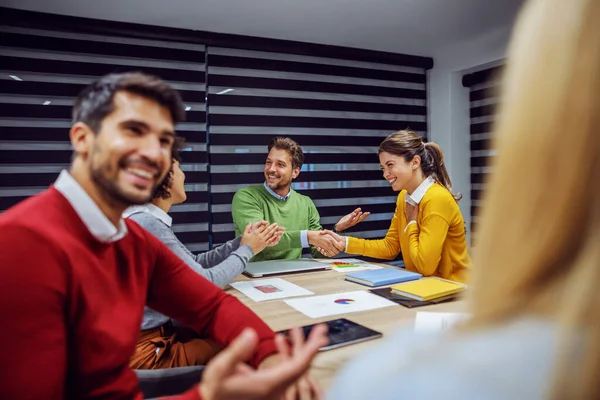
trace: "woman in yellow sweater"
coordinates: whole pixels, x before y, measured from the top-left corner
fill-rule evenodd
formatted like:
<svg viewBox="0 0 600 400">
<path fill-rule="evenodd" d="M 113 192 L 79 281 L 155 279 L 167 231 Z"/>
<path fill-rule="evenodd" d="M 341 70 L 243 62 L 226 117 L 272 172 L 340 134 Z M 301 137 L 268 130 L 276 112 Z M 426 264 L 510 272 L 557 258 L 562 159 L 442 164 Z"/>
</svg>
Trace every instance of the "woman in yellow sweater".
<svg viewBox="0 0 600 400">
<path fill-rule="evenodd" d="M 384 178 L 389 181 L 394 191 L 401 191 L 397 199 L 396 210 L 385 238 L 376 240 L 368 240 L 352 237 L 345 238 L 327 230 L 327 234 L 334 235 L 340 242 L 345 241 L 347 254 L 358 254 L 381 259 L 394 259 L 401 251 L 407 270 L 418 272 L 426 276 L 436 276 L 465 283 L 471 263 L 467 248 L 465 223 L 457 203 L 461 196 L 452 193 L 451 182 L 444 164 L 441 148 L 435 143 L 423 141 L 421 137 L 410 131 L 398 131 L 387 137 L 379 146 L 379 158 Z"/>
</svg>

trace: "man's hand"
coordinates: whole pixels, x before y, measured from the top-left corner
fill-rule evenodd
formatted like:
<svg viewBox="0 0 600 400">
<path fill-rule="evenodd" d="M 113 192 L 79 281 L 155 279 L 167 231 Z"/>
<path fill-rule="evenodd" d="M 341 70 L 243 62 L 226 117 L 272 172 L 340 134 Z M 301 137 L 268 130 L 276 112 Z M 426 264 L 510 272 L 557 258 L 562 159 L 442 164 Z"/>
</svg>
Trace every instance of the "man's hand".
<svg viewBox="0 0 600 400">
<path fill-rule="evenodd" d="M 327 334 L 327 326 L 322 324 L 314 327 L 309 336 L 308 341 L 300 340 L 302 333 L 299 329 L 292 330 L 292 338 L 293 346 L 291 354 L 286 339 L 281 335 L 277 335 L 275 340 L 280 356 L 280 360 L 276 367 L 266 367 L 255 371 L 245 363 L 254 353 L 258 344 L 258 338 L 255 331 L 248 328 L 226 348 L 211 360 L 204 371 L 202 383 L 199 387 L 200 394 L 203 400 L 226 400 L 243 399 L 252 400 L 257 399 L 278 400 L 285 394 L 289 387 L 308 371 L 311 362 L 320 347 L 324 346 L 328 343 Z"/>
<path fill-rule="evenodd" d="M 324 230 L 319 232 L 321 236 L 325 235 L 330 237 L 331 238 L 337 243 L 337 248 L 341 247 L 343 249 L 340 251 L 345 250 L 346 244 L 346 238 L 335 233 L 335 232 L 328 230 Z M 317 246 L 316 248 L 320 253 L 325 255 L 329 257 L 332 257 L 338 254 L 339 253 L 337 253 L 330 255 L 328 250 Z"/>
<path fill-rule="evenodd" d="M 315 247 L 322 254 L 328 257 L 333 257 L 345 249 L 345 239 L 342 243 L 333 236 L 327 234 L 327 232 L 333 233 L 336 237 L 342 237 L 330 231 L 308 231 L 308 240 L 309 244 Z"/>
<path fill-rule="evenodd" d="M 259 221 L 259 222 L 247 225 L 244 232 L 240 243 L 241 245 L 245 244 L 251 247 L 254 254 L 255 255 L 261 252 L 266 247 L 276 245 L 279 241 L 284 232 L 284 228 L 279 226 L 275 223 L 269 225 L 264 221 Z"/>
<path fill-rule="evenodd" d="M 309 370 L 304 375 L 288 388 L 284 396 L 283 400 L 321 400 L 324 396 L 322 389 L 310 376 Z M 266 368 L 274 366 L 274 362 L 280 362 L 289 360 L 293 354 L 292 348 L 286 345 L 282 348 L 278 346 L 278 354 L 269 358 Z M 293 328 L 290 332 L 294 346 L 297 346 L 304 343 L 304 338 L 302 330 L 299 328 Z M 259 368 L 263 367 L 264 361 L 259 367 Z"/>
<path fill-rule="evenodd" d="M 406 206 L 405 213 L 407 223 L 411 221 L 413 221 L 417 222 L 418 215 L 419 209 L 419 205 L 412 205 L 406 202 Z"/>
<path fill-rule="evenodd" d="M 267 227 L 269 224 L 270 223 L 264 220 L 260 220 L 251 224 L 250 232 L 251 231 L 257 230 L 263 227 Z"/>
<path fill-rule="evenodd" d="M 354 226 L 362 221 L 367 218 L 370 214 L 370 212 L 365 212 L 363 213 L 361 208 L 357 208 L 352 212 L 346 215 L 339 220 L 335 226 L 335 231 L 342 232 Z"/>
<path fill-rule="evenodd" d="M 280 232 L 276 234 L 274 239 L 270 241 L 267 247 L 272 247 L 277 245 L 280 241 L 283 235 L 285 228 L 279 226 Z M 258 221 L 252 224 L 250 231 L 251 232 L 255 230 L 257 230 L 263 227 L 267 228 L 266 227 L 270 224 L 266 221 L 262 220 L 263 221 Z"/>
</svg>

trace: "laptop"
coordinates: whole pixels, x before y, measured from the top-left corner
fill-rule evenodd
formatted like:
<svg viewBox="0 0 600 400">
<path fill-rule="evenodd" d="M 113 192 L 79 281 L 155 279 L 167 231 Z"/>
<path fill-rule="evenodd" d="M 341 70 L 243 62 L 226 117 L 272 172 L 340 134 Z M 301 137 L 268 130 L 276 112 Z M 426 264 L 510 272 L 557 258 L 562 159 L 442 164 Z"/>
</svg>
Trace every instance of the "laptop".
<svg viewBox="0 0 600 400">
<path fill-rule="evenodd" d="M 248 263 L 246 269 L 243 273 L 248 276 L 253 277 L 260 277 L 272 275 L 315 271 L 322 270 L 328 270 L 332 267 L 328 264 L 315 261 L 308 259 L 295 259 L 293 260 L 277 260 L 253 262 Z"/>
</svg>

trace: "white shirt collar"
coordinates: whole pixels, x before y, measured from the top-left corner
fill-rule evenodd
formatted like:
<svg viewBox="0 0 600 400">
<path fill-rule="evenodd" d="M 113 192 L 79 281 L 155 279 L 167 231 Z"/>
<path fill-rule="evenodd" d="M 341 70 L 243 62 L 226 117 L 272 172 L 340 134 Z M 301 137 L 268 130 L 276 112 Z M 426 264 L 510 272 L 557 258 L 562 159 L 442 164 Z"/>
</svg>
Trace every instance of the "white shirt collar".
<svg viewBox="0 0 600 400">
<path fill-rule="evenodd" d="M 288 199 L 292 192 L 291 188 L 286 196 L 281 196 L 268 187 L 268 186 L 265 181 L 264 184 L 265 189 L 272 195 L 272 196 L 281 201 L 285 201 Z"/>
<path fill-rule="evenodd" d="M 169 227 L 173 226 L 172 225 L 172 217 L 170 216 L 157 206 L 151 203 L 146 203 L 148 204 L 130 207 L 124 212 L 123 217 L 127 218 L 133 214 L 141 212 L 145 212 L 151 214 L 162 222 Z"/>
<path fill-rule="evenodd" d="M 434 179 L 430 176 L 429 176 L 419 185 L 411 195 L 406 194 L 405 198 L 405 202 L 413 205 L 417 205 L 419 204 L 429 188 L 435 183 Z"/>
<path fill-rule="evenodd" d="M 128 233 L 126 225 L 122 218 L 119 222 L 119 230 L 115 227 L 92 199 L 73 177 L 64 169 L 55 182 L 54 186 L 69 202 L 90 232 L 97 240 L 107 243 L 118 241 Z"/>
</svg>

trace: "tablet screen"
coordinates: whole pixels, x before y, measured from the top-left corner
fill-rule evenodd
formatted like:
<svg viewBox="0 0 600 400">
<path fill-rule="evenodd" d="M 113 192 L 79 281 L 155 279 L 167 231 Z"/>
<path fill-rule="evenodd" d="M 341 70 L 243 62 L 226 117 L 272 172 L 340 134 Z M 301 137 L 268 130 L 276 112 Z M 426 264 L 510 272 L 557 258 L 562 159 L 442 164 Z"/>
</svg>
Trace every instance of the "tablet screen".
<svg viewBox="0 0 600 400">
<path fill-rule="evenodd" d="M 321 348 L 320 351 L 328 350 L 377 338 L 382 337 L 382 333 L 378 332 L 359 324 L 344 318 L 324 322 L 328 325 L 328 332 L 329 344 Z M 314 324 L 301 327 L 306 338 L 315 324 Z M 289 332 L 288 330 L 279 332 L 287 336 Z"/>
</svg>

